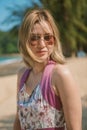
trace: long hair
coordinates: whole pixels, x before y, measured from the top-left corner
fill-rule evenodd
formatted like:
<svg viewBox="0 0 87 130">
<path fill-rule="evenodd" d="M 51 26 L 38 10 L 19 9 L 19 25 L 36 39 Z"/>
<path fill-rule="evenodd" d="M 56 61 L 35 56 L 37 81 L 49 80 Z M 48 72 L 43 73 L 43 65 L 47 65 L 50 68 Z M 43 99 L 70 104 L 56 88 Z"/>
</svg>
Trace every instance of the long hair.
<svg viewBox="0 0 87 130">
<path fill-rule="evenodd" d="M 27 65 L 32 67 L 34 63 L 34 60 L 32 59 L 36 59 L 38 58 L 34 55 L 29 47 L 29 45 L 28 40 L 30 39 L 32 30 L 35 24 L 36 22 L 37 24 L 37 22 L 41 24 L 42 28 L 46 31 L 47 31 L 45 28 L 44 23 L 47 22 L 48 22 L 51 27 L 53 31 L 53 34 L 55 38 L 55 42 L 53 51 L 51 55 L 50 54 L 50 59 L 56 62 L 61 64 L 65 63 L 65 60 L 62 52 L 60 40 L 59 36 L 59 32 L 54 20 L 51 14 L 48 10 L 44 9 L 35 9 L 37 10 L 33 10 L 26 13 L 28 14 L 26 14 L 22 23 L 19 30 L 19 50 L 23 57 L 23 59 L 25 63 L 26 65 L 27 63 Z M 38 59 L 37 61 L 39 62 Z"/>
</svg>

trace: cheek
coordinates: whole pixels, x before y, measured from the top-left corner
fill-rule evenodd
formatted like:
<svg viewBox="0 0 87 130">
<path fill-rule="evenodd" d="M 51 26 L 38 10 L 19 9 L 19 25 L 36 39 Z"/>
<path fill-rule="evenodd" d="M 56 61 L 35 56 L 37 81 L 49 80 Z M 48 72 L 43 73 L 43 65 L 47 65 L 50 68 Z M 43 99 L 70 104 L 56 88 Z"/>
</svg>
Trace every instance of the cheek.
<svg viewBox="0 0 87 130">
<path fill-rule="evenodd" d="M 35 53 L 36 49 L 35 47 L 31 47 L 30 45 L 30 51 L 31 49 L 32 53 Z"/>
<path fill-rule="evenodd" d="M 52 45 L 48 47 L 48 51 L 50 55 L 52 53 L 54 49 L 54 45 Z"/>
</svg>

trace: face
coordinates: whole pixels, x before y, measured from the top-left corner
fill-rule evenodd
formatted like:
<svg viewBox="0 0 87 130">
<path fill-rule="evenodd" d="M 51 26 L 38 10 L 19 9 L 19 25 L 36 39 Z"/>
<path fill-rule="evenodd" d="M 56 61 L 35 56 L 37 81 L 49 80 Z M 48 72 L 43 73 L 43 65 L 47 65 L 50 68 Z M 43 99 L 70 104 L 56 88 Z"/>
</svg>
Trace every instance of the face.
<svg viewBox="0 0 87 130">
<path fill-rule="evenodd" d="M 45 23 L 46 26 L 45 27 L 47 28 L 48 32 L 43 29 L 41 25 L 38 23 L 37 22 L 34 26 L 33 30 L 32 31 L 29 43 L 29 46 L 34 55 L 38 57 L 38 59 L 42 61 L 46 61 L 50 56 L 53 51 L 54 45 L 54 39 L 55 39 L 53 35 L 53 32 L 51 28 L 48 23 Z"/>
</svg>

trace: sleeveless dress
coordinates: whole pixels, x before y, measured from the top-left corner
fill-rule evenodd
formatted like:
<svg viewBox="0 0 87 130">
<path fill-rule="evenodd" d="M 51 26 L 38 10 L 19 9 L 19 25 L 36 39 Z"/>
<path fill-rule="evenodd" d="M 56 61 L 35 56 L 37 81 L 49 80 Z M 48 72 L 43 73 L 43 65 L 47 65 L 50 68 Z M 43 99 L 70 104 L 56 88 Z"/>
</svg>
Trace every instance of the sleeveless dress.
<svg viewBox="0 0 87 130">
<path fill-rule="evenodd" d="M 20 85 L 20 87 L 18 95 L 18 110 L 19 118 L 21 126 L 21 130 L 65 130 L 65 125 L 64 114 L 62 109 L 62 105 L 59 97 L 56 95 L 51 87 L 51 73 L 53 68 L 55 64 L 52 62 L 47 65 L 44 71 L 44 73 L 42 77 L 41 83 L 36 86 L 31 95 L 28 95 L 27 91 L 26 93 L 26 88 L 25 83 L 28 76 L 29 76 L 30 70 L 26 70 L 26 71 L 22 77 Z"/>
</svg>

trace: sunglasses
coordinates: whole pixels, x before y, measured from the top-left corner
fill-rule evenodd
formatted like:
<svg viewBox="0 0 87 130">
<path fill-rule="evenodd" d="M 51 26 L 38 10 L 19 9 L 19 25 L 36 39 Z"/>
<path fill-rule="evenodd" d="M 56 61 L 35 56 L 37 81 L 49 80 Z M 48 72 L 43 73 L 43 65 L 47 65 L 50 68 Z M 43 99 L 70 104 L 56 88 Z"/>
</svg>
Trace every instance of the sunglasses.
<svg viewBox="0 0 87 130">
<path fill-rule="evenodd" d="M 55 39 L 53 35 L 49 34 L 45 34 L 42 36 L 39 34 L 32 34 L 30 39 L 31 45 L 35 45 L 39 42 L 41 41 L 39 40 L 44 40 L 45 42 L 46 43 L 50 45 L 52 45 L 53 44 Z"/>
</svg>

